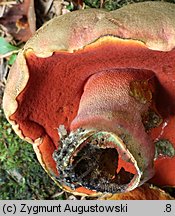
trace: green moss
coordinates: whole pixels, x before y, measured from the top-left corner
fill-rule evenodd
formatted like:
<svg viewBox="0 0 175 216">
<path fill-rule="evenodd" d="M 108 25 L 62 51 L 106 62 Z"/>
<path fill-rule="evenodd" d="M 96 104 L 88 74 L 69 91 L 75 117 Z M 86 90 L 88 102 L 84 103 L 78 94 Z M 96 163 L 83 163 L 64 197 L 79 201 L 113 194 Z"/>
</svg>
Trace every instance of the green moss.
<svg viewBox="0 0 175 216">
<path fill-rule="evenodd" d="M 32 145 L 23 141 L 16 136 L 13 131 L 10 125 L 6 120 L 2 110 L 0 110 L 0 189 L 1 187 L 0 194 L 0 199 L 51 199 L 54 194 L 60 191 L 57 185 L 53 182 L 40 165 L 37 159 L 33 150 Z M 57 199 L 64 199 L 63 195 L 56 198 Z"/>
<path fill-rule="evenodd" d="M 100 8 L 100 3 L 103 2 L 102 7 L 102 8 L 107 10 L 110 11 L 118 9 L 126 5 L 134 3 L 149 1 L 152 1 L 150 0 L 106 0 L 102 1 L 98 0 L 84 0 L 84 2 L 86 6 L 86 7 L 95 8 Z M 162 1 L 168 2 L 175 3 L 175 0 L 164 0 Z M 161 1 L 159 0 L 151 0 L 154 1 Z"/>
</svg>

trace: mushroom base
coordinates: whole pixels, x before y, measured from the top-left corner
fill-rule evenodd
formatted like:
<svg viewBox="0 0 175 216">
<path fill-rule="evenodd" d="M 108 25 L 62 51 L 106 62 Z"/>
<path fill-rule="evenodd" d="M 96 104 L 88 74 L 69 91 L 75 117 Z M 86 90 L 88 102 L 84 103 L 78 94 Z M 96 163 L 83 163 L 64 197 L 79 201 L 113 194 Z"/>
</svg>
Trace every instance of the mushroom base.
<svg viewBox="0 0 175 216">
<path fill-rule="evenodd" d="M 56 178 L 61 184 L 70 187 L 73 191 L 80 187 L 84 187 L 91 190 L 104 193 L 104 192 L 111 193 L 119 193 L 127 191 L 130 185 L 136 174 L 136 170 L 133 163 L 122 160 L 120 154 L 120 149 L 118 152 L 117 146 L 115 149 L 114 145 L 107 141 L 105 137 L 99 140 L 95 139 L 95 140 L 91 137 L 87 139 L 80 143 L 75 141 L 71 137 L 62 139 L 62 143 L 60 148 L 56 151 L 54 153 L 53 157 L 57 164 L 57 168 L 59 172 L 59 177 Z M 125 165 L 128 163 L 131 170 L 125 169 Z M 75 134 L 75 138 L 78 139 L 76 136 Z"/>
<path fill-rule="evenodd" d="M 119 173 L 117 173 L 118 161 L 118 151 L 114 148 L 108 148 L 106 149 L 100 148 L 88 143 L 85 147 L 83 147 L 73 159 L 73 162 L 70 171 L 69 175 L 73 182 L 81 182 L 81 185 L 88 188 L 88 189 L 95 190 L 102 192 L 108 192 L 112 193 L 119 192 L 126 190 L 126 186 L 132 179 L 134 175 L 128 172 L 123 168 L 120 169 Z"/>
</svg>

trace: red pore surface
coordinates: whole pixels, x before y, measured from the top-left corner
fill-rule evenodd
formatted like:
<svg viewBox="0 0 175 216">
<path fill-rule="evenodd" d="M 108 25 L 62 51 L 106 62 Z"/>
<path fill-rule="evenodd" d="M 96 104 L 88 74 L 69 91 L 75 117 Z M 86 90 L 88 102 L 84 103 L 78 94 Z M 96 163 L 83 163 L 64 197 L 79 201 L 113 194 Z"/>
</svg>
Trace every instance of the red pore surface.
<svg viewBox="0 0 175 216">
<path fill-rule="evenodd" d="M 174 85 L 171 80 L 175 78 L 174 67 L 175 69 L 175 50 L 167 52 L 155 51 L 149 49 L 142 45 L 136 43 L 123 41 L 119 43 L 112 40 L 100 43 L 95 46 L 91 45 L 81 50 L 72 53 L 60 52 L 56 52 L 50 57 L 44 58 L 40 58 L 30 51 L 26 52 L 26 58 L 29 71 L 29 80 L 26 87 L 17 98 L 18 104 L 18 108 L 16 111 L 10 118 L 18 123 L 23 135 L 29 137 L 34 140 L 40 137 L 43 137 L 43 142 L 39 147 L 45 164 L 47 168 L 52 170 L 57 175 L 55 164 L 52 158 L 52 153 L 58 144 L 59 138 L 57 131 L 58 125 L 65 125 L 67 130 L 77 113 L 84 86 L 90 76 L 103 70 L 118 68 L 127 68 L 144 69 L 149 70 L 155 73 L 159 81 L 160 95 L 155 99 L 158 106 L 159 112 L 164 120 L 174 115 L 175 101 Z M 173 142 L 175 141 L 173 137 Z"/>
</svg>

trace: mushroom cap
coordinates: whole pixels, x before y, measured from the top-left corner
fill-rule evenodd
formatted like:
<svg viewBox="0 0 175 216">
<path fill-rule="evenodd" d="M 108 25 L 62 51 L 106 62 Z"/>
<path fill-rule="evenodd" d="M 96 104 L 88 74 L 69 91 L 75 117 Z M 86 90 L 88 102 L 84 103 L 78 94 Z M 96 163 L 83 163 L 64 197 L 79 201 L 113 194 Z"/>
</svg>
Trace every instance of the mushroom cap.
<svg viewBox="0 0 175 216">
<path fill-rule="evenodd" d="M 36 33 L 26 44 L 19 54 L 15 63 L 11 69 L 5 91 L 3 101 L 3 106 L 6 117 L 12 125 L 16 133 L 23 139 L 33 144 L 34 149 L 40 162 L 47 172 L 54 178 L 58 175 L 55 162 L 52 157 L 54 150 L 58 148 L 59 137 L 56 129 L 63 124 L 69 132 L 71 123 L 77 114 L 84 84 L 89 77 L 98 72 L 107 68 L 130 68 L 150 70 L 155 73 L 159 83 L 160 88 L 164 90 L 163 101 L 159 100 L 160 112 L 163 117 L 163 121 L 171 115 L 174 115 L 174 110 L 175 106 L 173 102 L 175 98 L 174 92 L 175 87 L 173 82 L 175 78 L 173 69 L 175 65 L 175 5 L 169 3 L 159 2 L 147 2 L 129 5 L 112 12 L 107 12 L 102 10 L 90 9 L 72 12 L 53 19 L 40 28 Z M 94 192 L 84 188 L 75 191 L 84 194 L 93 194 Z M 168 105 L 165 109 L 163 105 L 166 100 Z M 171 185 L 175 183 L 174 181 L 167 183 Z M 71 189 L 63 186 L 65 190 Z M 175 139 L 171 142 L 175 143 Z"/>
<path fill-rule="evenodd" d="M 142 42 L 150 49 L 164 51 L 169 51 L 173 49 L 175 45 L 175 28 L 174 17 L 175 5 L 170 3 L 160 2 L 142 2 L 144 3 L 131 4 L 117 10 L 111 12 L 103 11 L 105 10 L 93 9 L 81 10 L 66 14 L 51 20 L 42 27 L 29 42 L 25 45 L 25 49 L 32 48 L 34 53 L 38 56 L 46 56 L 60 50 L 70 52 L 80 49 L 89 44 L 95 41 L 102 36 L 113 35 L 119 38 L 138 40 Z"/>
</svg>

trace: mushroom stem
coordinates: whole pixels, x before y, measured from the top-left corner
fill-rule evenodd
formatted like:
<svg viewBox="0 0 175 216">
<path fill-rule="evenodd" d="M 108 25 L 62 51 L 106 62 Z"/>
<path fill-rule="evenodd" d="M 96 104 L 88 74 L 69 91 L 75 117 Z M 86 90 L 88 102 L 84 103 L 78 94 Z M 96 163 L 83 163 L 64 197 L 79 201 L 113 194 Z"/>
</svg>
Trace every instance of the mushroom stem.
<svg viewBox="0 0 175 216">
<path fill-rule="evenodd" d="M 64 182 L 67 180 L 72 183 L 67 185 L 74 189 L 76 185 L 103 192 L 109 192 L 114 193 L 121 192 L 125 192 L 133 189 L 152 177 L 153 173 L 153 163 L 155 151 L 153 144 L 145 130 L 142 120 L 142 115 L 147 112 L 152 101 L 152 92 L 155 87 L 153 81 L 154 77 L 152 72 L 144 70 L 128 69 L 112 69 L 99 72 L 89 78 L 85 85 L 83 94 L 80 101 L 78 113 L 74 120 L 72 121 L 70 129 L 71 129 L 70 137 L 65 138 L 63 143 L 67 142 L 72 146 L 73 142 L 71 137 L 76 136 L 74 150 L 69 151 L 68 145 L 66 144 L 67 151 L 63 157 L 64 148 L 61 144 L 61 150 L 56 152 L 58 159 L 65 157 L 63 167 L 57 162 L 57 167 L 61 172 L 59 177 Z M 100 167 L 108 157 L 107 163 L 111 164 L 117 164 L 113 167 L 105 168 L 106 164 L 100 170 Z M 128 181 L 118 181 L 117 178 L 124 179 L 128 178 Z M 101 173 L 96 180 L 97 171 Z M 103 149 L 105 149 L 107 156 L 104 156 Z M 88 178 L 93 180 L 93 182 L 88 181 Z M 103 185 L 104 181 L 105 187 L 98 186 Z M 109 158 L 115 161 L 108 161 Z M 113 174 L 109 173 L 111 169 Z M 116 156 L 112 155 L 116 152 Z M 108 174 L 103 174 L 108 171 Z M 110 175 L 114 177 L 109 178 Z M 88 163 L 88 169 L 86 166 Z"/>
</svg>

